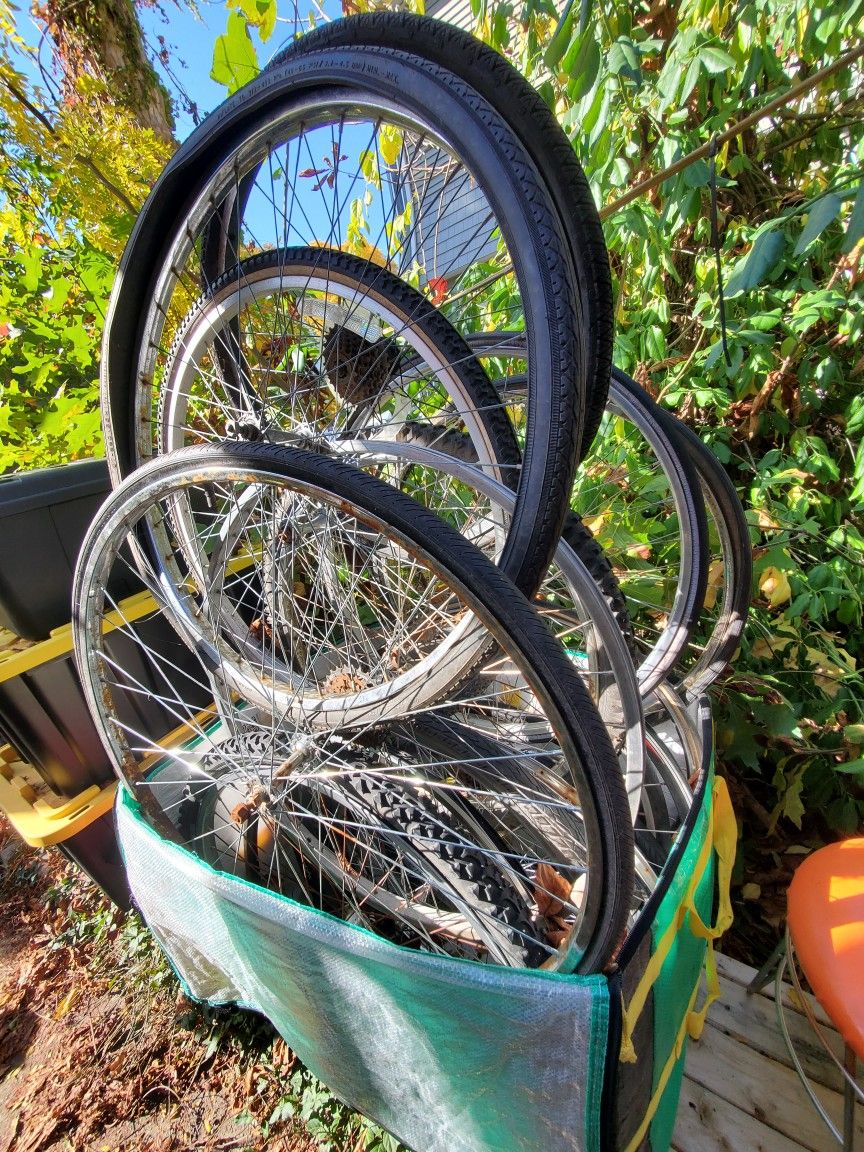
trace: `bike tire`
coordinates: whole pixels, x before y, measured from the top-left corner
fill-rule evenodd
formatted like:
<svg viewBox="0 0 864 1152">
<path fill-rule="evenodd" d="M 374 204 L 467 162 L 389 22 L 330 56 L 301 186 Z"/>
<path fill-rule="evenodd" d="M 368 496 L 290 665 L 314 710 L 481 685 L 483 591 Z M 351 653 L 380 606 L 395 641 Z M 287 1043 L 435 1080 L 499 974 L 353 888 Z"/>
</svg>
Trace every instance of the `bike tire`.
<svg viewBox="0 0 864 1152">
<path fill-rule="evenodd" d="M 206 374 L 201 362 L 209 356 L 225 374 L 228 353 L 236 354 L 233 376 L 253 380 L 255 372 L 247 349 L 251 342 L 243 328 L 235 329 L 241 294 L 260 340 L 261 314 L 270 296 L 288 297 L 295 282 L 304 295 L 313 284 L 331 307 L 337 292 L 348 301 L 355 317 L 370 302 L 381 300 L 401 337 L 418 338 L 445 367 L 435 375 L 439 381 L 446 371 L 448 393 L 456 412 L 450 414 L 451 425 L 408 421 L 383 428 L 398 439 L 422 437 L 453 444 L 467 452 L 466 439 L 475 460 L 491 470 L 509 487 L 516 486 L 521 457 L 517 440 L 494 386 L 456 329 L 422 295 L 399 278 L 348 253 L 330 252 L 323 263 L 320 249 L 300 248 L 268 251 L 246 259 L 223 274 L 208 292 L 193 303 L 177 332 L 158 386 L 157 422 L 154 439 L 163 454 L 183 445 L 227 438 L 224 427 L 202 428 L 202 420 L 189 412 L 193 389 Z M 266 363 L 261 384 L 251 390 L 258 404 L 272 406 L 274 427 L 262 423 L 254 428 L 255 437 L 269 440 L 291 435 L 295 422 L 304 427 L 297 440 L 307 443 L 311 433 L 302 420 L 294 420 L 290 378 L 281 395 L 274 386 L 275 371 Z M 220 415 L 230 410 L 231 381 L 216 380 L 203 387 L 201 406 L 215 408 Z M 363 424 L 351 429 L 351 436 L 359 440 L 370 433 Z M 374 385 L 388 402 L 397 390 L 378 384 Z M 371 361 L 369 376 L 380 368 L 384 352 Z M 420 416 L 423 396 L 410 398 Z M 461 430 L 469 419 L 474 425 L 474 434 Z M 402 388 L 397 397 L 408 401 L 408 390 Z M 354 385 L 359 392 L 365 383 L 362 376 Z M 230 328 L 228 340 L 222 333 Z"/>
<path fill-rule="evenodd" d="M 551 110 L 532 86 L 504 57 L 469 33 L 449 23 L 408 12 L 369 12 L 319 25 L 278 52 L 267 67 L 277 67 L 288 58 L 324 47 L 375 46 L 412 54 L 451 71 L 481 95 L 500 114 L 524 146 L 548 192 L 569 251 L 578 289 L 585 358 L 586 383 L 583 428 L 578 459 L 585 456 L 599 427 L 606 402 L 612 360 L 614 305 L 610 267 L 601 223 L 587 178 L 567 137 Z"/>
<path fill-rule="evenodd" d="M 523 461 L 518 484 L 519 501 L 507 554 L 508 569 L 522 591 L 532 592 L 555 546 L 566 509 L 566 497 L 582 435 L 584 380 L 576 295 L 568 252 L 547 194 L 526 151 L 497 113 L 470 87 L 448 71 L 401 53 L 359 47 L 305 52 L 265 72 L 233 96 L 198 128 L 172 158 L 144 207 L 123 256 L 107 313 L 101 372 L 106 448 L 115 482 L 148 457 L 153 383 L 174 299 L 173 288 L 213 212 L 223 203 L 227 187 L 237 188 L 245 172 L 259 167 L 279 132 L 309 122 L 312 113 L 337 119 L 341 111 L 364 105 L 393 107 L 400 122 L 414 126 L 417 137 L 454 142 L 454 154 L 483 190 L 509 254 L 527 332 L 529 386 Z"/>
<path fill-rule="evenodd" d="M 743 508 L 734 485 L 722 464 L 696 432 L 672 413 L 663 411 L 674 423 L 674 430 L 689 458 L 700 486 L 707 515 L 705 545 L 707 578 L 696 626 L 697 635 L 693 635 L 676 669 L 676 681 L 686 700 L 691 701 L 706 691 L 723 672 L 737 650 L 748 617 L 752 580 L 752 544 Z M 648 394 L 631 378 L 616 366 L 613 370 L 613 387 L 643 400 Z M 708 603 L 709 590 L 712 602 Z"/>
<path fill-rule="evenodd" d="M 678 421 L 621 371 L 613 369 L 607 406 L 607 419 L 623 418 L 639 438 L 643 448 L 633 456 L 637 467 L 653 468 L 664 480 L 664 504 L 655 515 L 668 527 L 663 564 L 648 581 L 658 589 L 650 600 L 639 594 L 640 571 L 625 555 L 605 554 L 585 520 L 611 517 L 613 529 L 619 530 L 618 517 L 603 505 L 609 495 L 624 492 L 622 511 L 639 503 L 640 493 L 633 488 L 626 468 L 622 477 L 605 457 L 606 443 L 601 435 L 596 436 L 590 452 L 580 465 L 569 496 L 574 520 L 565 519 L 565 530 L 573 535 L 571 543 L 586 565 L 595 570 L 598 583 L 614 614 L 619 618 L 637 661 L 641 693 L 646 698 L 664 678 L 670 676 L 686 652 L 704 605 L 709 566 L 708 529 L 703 492 L 695 462 L 681 435 Z M 478 357 L 520 358 L 524 346 L 522 334 L 498 332 L 475 337 L 470 342 Z M 524 387 L 523 376 L 514 375 L 495 381 L 504 400 Z M 592 478 L 592 474 L 609 466 L 615 478 L 607 491 Z"/>
<path fill-rule="evenodd" d="M 111 682 L 102 644 L 107 592 L 105 574 L 119 554 L 122 541 L 155 509 L 161 517 L 180 492 L 211 484 L 236 485 L 237 491 L 270 487 L 314 493 L 314 498 L 384 535 L 403 553 L 423 562 L 488 632 L 495 645 L 513 658 L 556 734 L 566 770 L 578 793 L 586 856 L 581 915 L 554 966 L 594 972 L 608 966 L 620 944 L 630 909 L 633 873 L 633 836 L 621 774 L 603 724 L 576 672 L 539 617 L 502 572 L 451 527 L 404 495 L 357 469 L 313 453 L 265 444 L 223 444 L 177 451 L 143 465 L 110 498 L 97 517 L 82 550 L 75 584 L 77 659 L 88 701 L 118 769 L 144 808 L 163 829 L 170 822 L 156 803 L 140 762 L 143 753 L 164 754 L 164 748 L 147 743 L 136 755 L 126 737 L 136 731 L 119 723 L 112 696 L 121 686 Z M 190 574 L 164 568 L 143 574 L 150 588 L 211 673 L 225 673 L 202 643 L 205 634 L 186 625 L 201 614 L 185 608 L 186 624 L 179 620 Z M 369 715 L 358 727 L 363 738 L 374 740 L 383 718 Z M 222 708 L 235 708 L 232 692 L 221 695 Z M 201 724 L 189 708 L 179 719 Z M 265 723 L 275 727 L 280 713 L 269 713 Z M 316 740 L 314 727 L 303 729 L 311 745 Z M 407 702 L 413 716 L 421 709 L 413 698 Z M 207 503 L 203 521 L 210 524 L 212 504 Z M 323 738 L 330 739 L 335 729 L 328 727 Z M 440 708 L 440 694 L 429 706 Z M 306 756 L 308 745 L 297 747 Z M 285 762 L 279 769 L 294 770 Z"/>
</svg>

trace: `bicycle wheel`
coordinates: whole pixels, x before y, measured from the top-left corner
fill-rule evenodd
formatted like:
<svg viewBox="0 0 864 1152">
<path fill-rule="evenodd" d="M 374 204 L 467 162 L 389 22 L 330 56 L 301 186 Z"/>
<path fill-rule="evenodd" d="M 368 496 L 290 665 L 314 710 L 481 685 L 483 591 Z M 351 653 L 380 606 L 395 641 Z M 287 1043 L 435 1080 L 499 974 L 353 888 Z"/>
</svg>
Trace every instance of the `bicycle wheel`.
<svg viewBox="0 0 864 1152">
<path fill-rule="evenodd" d="M 610 270 L 602 228 L 588 182 L 570 143 L 551 110 L 535 90 L 506 59 L 468 33 L 448 23 L 406 12 L 376 12 L 362 14 L 320 25 L 278 52 L 269 66 L 276 67 L 299 54 L 320 49 L 362 45 L 381 47 L 414 55 L 450 71 L 476 91 L 502 117 L 527 152 L 552 202 L 574 271 L 585 343 L 586 379 L 584 426 L 578 459 L 586 454 L 600 425 L 608 392 L 612 353 L 614 311 Z"/>
<path fill-rule="evenodd" d="M 699 478 L 708 517 L 708 583 L 699 622 L 687 650 L 676 669 L 680 689 L 688 700 L 692 700 L 707 690 L 723 672 L 738 649 L 749 611 L 752 582 L 752 544 L 742 505 L 729 475 L 708 447 L 691 428 L 679 421 L 678 426 Z"/>
<path fill-rule="evenodd" d="M 318 763 L 307 760 L 301 775 L 279 795 L 272 781 L 281 761 L 293 754 L 292 740 L 280 732 L 267 740 L 256 730 L 221 741 L 202 761 L 207 781 L 195 781 L 181 799 L 184 837 L 212 866 L 257 883 L 414 946 L 515 966 L 538 966 L 550 955 L 538 940 L 535 877 L 516 863 L 508 844 L 514 841 L 523 855 L 526 830 L 512 819 L 514 804 L 506 808 L 510 823 L 505 837 L 494 827 L 483 804 L 474 803 L 464 782 L 460 788 L 441 786 L 460 768 L 408 723 L 359 746 L 331 734 L 317 747 Z M 172 801 L 164 768 L 155 778 L 162 804 L 170 808 Z M 250 780 L 259 780 L 267 776 L 267 794 L 250 801 Z"/>
<path fill-rule="evenodd" d="M 338 452 L 355 439 L 387 439 L 436 448 L 467 462 L 477 463 L 510 487 L 515 485 L 520 456 L 514 433 L 501 408 L 496 390 L 456 329 L 418 293 L 396 277 L 349 254 L 330 253 L 323 268 L 320 249 L 274 250 L 240 262 L 238 271 L 229 270 L 190 310 L 171 348 L 160 383 L 155 437 L 161 452 L 239 434 L 234 382 L 241 376 L 247 384 L 246 435 Z M 588 567 L 625 636 L 632 637 L 626 602 L 604 554 L 579 519 L 568 513 L 563 537 Z M 364 345 L 358 355 L 332 362 L 333 332 L 339 341 L 356 340 Z M 343 427 L 334 420 L 334 396 L 358 395 Z M 286 347 L 303 354 L 303 372 L 287 359 Z M 273 366 L 273 346 L 284 363 Z M 434 510 L 427 491 L 425 503 Z"/>
<path fill-rule="evenodd" d="M 535 598 L 535 608 L 558 639 L 581 678 L 603 720 L 620 762 L 633 820 L 638 813 L 643 782 L 645 736 L 640 695 L 633 664 L 625 639 L 595 578 L 566 538 L 561 541 Z M 458 456 L 412 443 L 369 442 L 344 444 L 344 450 L 352 452 L 351 461 L 398 488 L 450 524 L 494 562 L 500 554 L 515 501 L 514 494 Z M 529 692 L 520 722 L 526 739 L 539 746 L 545 737 L 541 719 L 531 713 Z M 523 686 L 517 675 L 497 684 L 496 691 L 508 695 L 513 703 L 519 703 Z M 489 727 L 480 713 L 473 714 L 474 727 Z"/>
<path fill-rule="evenodd" d="M 693 430 L 668 411 L 663 415 L 673 422 L 676 434 L 692 465 L 699 483 L 707 515 L 706 532 L 706 584 L 695 626 L 691 631 L 687 645 L 676 663 L 675 680 L 687 700 L 692 700 L 703 693 L 722 672 L 738 647 L 748 614 L 752 579 L 752 552 L 748 526 L 735 488 L 726 471 L 708 447 Z M 648 394 L 621 369 L 613 368 L 613 389 L 616 394 L 625 393 L 641 405 Z"/>
<path fill-rule="evenodd" d="M 326 269 L 331 250 L 343 248 L 375 268 L 383 267 L 420 288 L 463 337 L 490 326 L 525 326 L 528 401 L 521 406 L 515 431 L 525 454 L 517 486 L 518 500 L 504 563 L 518 586 L 532 592 L 558 537 L 582 425 L 584 366 L 578 304 L 566 248 L 530 159 L 499 116 L 470 88 L 447 71 L 398 53 L 359 48 L 308 52 L 264 74 L 235 95 L 178 150 L 148 200 L 127 247 L 109 307 L 102 358 L 102 390 L 108 452 L 115 480 L 153 453 L 157 393 L 174 338 L 199 295 L 212 289 L 211 267 L 240 269 L 242 260 L 270 249 L 318 247 L 321 270 Z M 231 230 L 221 229 L 225 250 L 214 262 L 208 237 L 213 223 L 233 217 Z M 336 424 L 350 422 L 350 399 L 338 398 Z M 246 383 L 241 373 L 225 382 L 242 396 Z"/>
<path fill-rule="evenodd" d="M 609 738 L 573 666 L 535 613 L 498 569 L 451 527 L 379 479 L 317 454 L 264 444 L 229 444 L 176 451 L 141 467 L 105 504 L 84 544 L 75 583 L 77 657 L 87 699 L 114 763 L 154 825 L 167 836 L 194 826 L 197 788 L 238 789 L 242 799 L 221 804 L 222 828 L 207 827 L 207 844 L 232 823 L 254 847 L 271 880 L 277 869 L 299 882 L 294 860 L 300 855 L 307 899 L 331 885 L 354 825 L 363 824 L 362 850 L 376 859 L 365 872 L 355 859 L 338 877 L 344 900 L 362 917 L 372 888 L 390 892 L 380 913 L 392 919 L 406 901 L 420 911 L 396 918 L 418 945 L 504 963 L 500 920 L 512 927 L 523 961 L 566 970 L 595 971 L 609 962 L 622 938 L 632 891 L 633 845 L 623 781 Z M 141 691 L 140 682 L 113 663 L 102 642 L 105 617 L 119 610 L 106 591 L 106 578 L 129 536 L 136 538 L 144 583 L 201 665 L 199 675 L 181 679 L 157 651 L 143 647 L 141 657 L 164 684 L 164 705 L 178 720 L 174 736 L 156 742 L 124 718 L 121 704 Z M 521 764 L 531 789 L 500 786 L 506 821 L 493 821 L 485 790 L 461 781 L 440 753 L 399 758 L 393 734 L 427 716 L 445 716 L 456 707 L 461 718 L 483 716 L 485 734 Z M 429 856 L 446 823 L 456 842 L 500 879 L 501 900 L 463 889 Z M 266 553 L 281 572 L 282 596 L 293 603 L 292 633 L 276 639 L 264 618 Z M 538 804 L 568 814 L 569 843 L 544 844 L 541 858 L 534 823 Z M 416 820 L 377 813 L 370 791 L 394 778 L 393 810 L 420 803 Z M 195 566 L 186 567 L 189 542 L 161 549 L 178 524 L 195 527 L 200 548 Z M 545 727 L 543 745 L 533 746 L 520 722 L 528 705 Z M 566 927 L 546 932 L 544 902 L 556 892 Z M 289 553 L 281 511 L 289 504 L 292 523 L 305 523 Z M 209 690 L 215 706 L 203 713 L 187 702 L 191 691 Z M 498 687 L 518 677 L 522 700 Z M 316 540 L 315 565 L 304 561 L 303 545 Z M 135 637 L 134 622 L 116 614 L 112 620 Z M 473 691 L 465 681 L 468 654 L 474 656 Z M 393 854 L 406 838 L 412 844 L 394 865 Z M 248 621 L 245 639 L 233 630 L 237 620 Z M 325 845 L 316 855 L 312 827 Z"/>
<path fill-rule="evenodd" d="M 607 596 L 623 595 L 627 612 L 615 612 L 632 634 L 641 692 L 645 698 L 672 671 L 688 646 L 704 603 L 708 569 L 708 539 L 704 502 L 696 468 L 679 435 L 678 423 L 633 382 L 627 383 L 616 369 L 612 377 L 606 413 L 590 452 L 580 466 L 571 489 L 570 504 L 583 524 L 570 543 L 592 564 Z M 498 332 L 472 338 L 475 355 L 492 363 L 497 372 L 506 371 L 496 384 L 504 400 L 521 395 L 525 382 L 521 371 L 522 334 Z M 616 582 L 609 582 L 607 568 L 596 559 L 598 543 L 606 555 Z"/>
<path fill-rule="evenodd" d="M 685 823 L 692 807 L 694 795 L 692 783 L 703 759 L 699 734 L 683 700 L 668 683 L 663 682 L 647 704 L 645 781 L 642 804 L 636 827 L 636 839 L 640 850 L 658 873 L 663 868 L 673 848 L 680 830 Z"/>
<path fill-rule="evenodd" d="M 521 458 L 515 436 L 490 380 L 454 327 L 418 292 L 390 273 L 349 254 L 311 249 L 272 250 L 244 260 L 218 280 L 212 290 L 194 304 L 179 329 L 159 383 L 155 440 L 163 453 L 184 445 L 233 438 L 263 439 L 331 451 L 347 438 L 412 439 L 423 432 L 431 443 L 467 440 L 473 458 L 514 488 Z M 242 398 L 235 381 L 243 380 Z"/>
</svg>

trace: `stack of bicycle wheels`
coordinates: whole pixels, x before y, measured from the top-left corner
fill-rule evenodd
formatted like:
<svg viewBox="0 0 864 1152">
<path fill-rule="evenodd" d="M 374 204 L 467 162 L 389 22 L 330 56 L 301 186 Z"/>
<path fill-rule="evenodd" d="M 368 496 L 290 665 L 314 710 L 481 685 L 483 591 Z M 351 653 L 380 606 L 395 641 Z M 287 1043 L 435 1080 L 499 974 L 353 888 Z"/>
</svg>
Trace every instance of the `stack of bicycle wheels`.
<svg viewBox="0 0 864 1152">
<path fill-rule="evenodd" d="M 738 643 L 749 593 L 747 532 L 733 488 L 704 445 L 612 364 L 612 290 L 602 231 L 586 179 L 550 110 L 508 63 L 461 31 L 420 17 L 381 14 L 335 22 L 302 38 L 201 125 L 172 159 L 145 205 L 125 253 L 108 312 L 102 367 L 106 441 L 115 489 L 86 538 L 75 582 L 76 650 L 89 704 L 121 777 L 150 827 L 220 873 L 318 910 L 405 948 L 510 967 L 589 973 L 607 970 L 652 890 L 690 810 L 700 739 L 687 708 L 723 668 Z M 107 592 L 115 565 L 132 569 L 193 658 L 197 672 L 147 644 L 140 622 Z M 156 695 L 176 722 L 170 733 L 146 731 L 137 702 Z M 138 660 L 119 666 L 104 643 L 106 622 L 134 639 Z"/>
</svg>

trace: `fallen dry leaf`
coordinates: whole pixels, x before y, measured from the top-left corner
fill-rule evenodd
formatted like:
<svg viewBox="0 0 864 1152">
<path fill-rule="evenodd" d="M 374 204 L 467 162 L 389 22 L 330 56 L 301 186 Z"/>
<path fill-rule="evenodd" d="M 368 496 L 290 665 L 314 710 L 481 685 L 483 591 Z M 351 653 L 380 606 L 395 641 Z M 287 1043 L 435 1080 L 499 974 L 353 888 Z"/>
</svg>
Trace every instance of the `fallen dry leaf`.
<svg viewBox="0 0 864 1152">
<path fill-rule="evenodd" d="M 571 887 L 570 883 L 550 865 L 544 862 L 540 862 L 536 870 L 535 889 L 535 898 L 540 916 L 548 918 L 557 916 L 564 912 L 566 904 L 570 897 Z"/>
</svg>

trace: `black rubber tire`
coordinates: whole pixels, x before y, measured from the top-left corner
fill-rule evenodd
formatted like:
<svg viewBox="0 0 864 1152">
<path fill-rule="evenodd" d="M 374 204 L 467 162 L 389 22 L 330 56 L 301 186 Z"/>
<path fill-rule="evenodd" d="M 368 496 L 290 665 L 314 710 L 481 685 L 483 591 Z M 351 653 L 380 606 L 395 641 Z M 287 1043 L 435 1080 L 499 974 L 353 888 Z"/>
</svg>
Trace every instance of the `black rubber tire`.
<svg viewBox="0 0 864 1152">
<path fill-rule="evenodd" d="M 579 293 L 581 327 L 585 340 L 585 365 L 586 383 L 579 460 L 586 454 L 598 429 L 606 403 L 612 360 L 614 313 L 611 273 L 602 228 L 588 181 L 564 131 L 543 99 L 503 56 L 462 29 L 441 21 L 407 12 L 370 12 L 320 25 L 278 52 L 268 67 L 277 67 L 290 57 L 327 47 L 376 46 L 412 54 L 450 71 L 472 87 L 500 114 L 526 149 L 555 207 L 561 232 L 567 244 Z"/>
<path fill-rule="evenodd" d="M 384 826 L 407 838 L 410 851 L 440 878 L 446 889 L 453 892 L 469 906 L 478 906 L 483 915 L 482 928 L 484 935 L 489 935 L 513 967 L 537 967 L 544 958 L 543 950 L 531 941 L 535 932 L 529 905 L 503 871 L 488 854 L 477 850 L 454 830 L 448 810 L 455 810 L 457 817 L 464 801 L 445 807 L 435 797 L 423 796 L 401 784 L 383 784 L 366 775 L 359 779 L 355 787 L 362 804 L 375 813 Z"/>
<path fill-rule="evenodd" d="M 493 779 L 497 778 L 513 786 L 513 791 L 529 794 L 536 786 L 536 779 L 525 762 L 505 749 L 494 738 L 468 726 L 445 712 L 426 715 L 409 725 L 393 725 L 397 745 L 410 747 L 415 733 L 419 735 L 424 747 L 430 747 L 451 762 L 447 768 L 457 779 L 463 776 L 473 780 L 477 789 L 489 791 Z M 547 855 L 568 840 L 572 840 L 573 826 L 552 807 L 539 804 L 533 824 L 539 844 L 547 846 L 543 850 Z"/>
<path fill-rule="evenodd" d="M 466 433 L 460 433 L 454 429 L 444 429 L 434 424 L 411 421 L 405 424 L 397 436 L 398 442 L 418 445 L 436 450 L 468 463 L 477 464 L 478 456 L 471 437 Z"/>
<path fill-rule="evenodd" d="M 715 525 L 719 536 L 723 562 L 727 570 L 723 591 L 723 603 L 717 620 L 699 658 L 693 666 L 677 678 L 679 688 L 689 702 L 702 694 L 722 673 L 738 648 L 747 619 L 752 592 L 752 544 L 742 504 L 732 481 L 721 463 L 695 431 L 669 411 L 655 406 L 666 421 L 685 452 L 702 493 L 704 505 Z M 627 374 L 615 366 L 612 371 L 614 384 L 642 402 L 654 403 L 645 391 Z M 710 552 L 707 521 L 705 531 L 705 553 L 706 583 L 702 590 L 699 612 L 704 608 Z"/>
<path fill-rule="evenodd" d="M 705 600 L 709 562 L 708 531 L 704 494 L 706 486 L 701 481 L 694 452 L 680 422 L 625 373 L 613 367 L 609 401 L 614 411 L 622 411 L 636 426 L 661 464 L 674 494 L 679 517 L 682 545 L 688 548 L 688 568 L 679 572 L 676 593 L 668 625 L 661 634 L 659 642 L 647 651 L 635 636 L 632 611 L 621 612 L 621 600 L 626 608 L 626 597 L 614 572 L 614 556 L 610 561 L 590 535 L 590 530 L 571 512 L 566 519 L 562 533 L 574 532 L 575 540 L 569 542 L 594 576 L 614 614 L 618 617 L 639 666 L 640 689 L 646 697 L 663 678 L 669 676 L 686 651 L 689 639 L 698 624 Z M 471 341 L 477 356 L 489 356 L 496 346 L 505 354 L 519 355 L 523 338 L 521 333 L 497 333 Z M 523 385 L 524 377 L 516 376 L 494 382 L 505 400 L 507 387 Z M 730 501 L 727 489 L 724 506 Z M 578 502 L 571 493 L 571 503 Z"/>
<path fill-rule="evenodd" d="M 521 455 L 512 426 L 495 388 L 468 345 L 446 317 L 415 289 L 386 270 L 350 254 L 328 250 L 326 254 L 327 277 L 343 276 L 360 292 L 374 292 L 400 313 L 410 317 L 410 323 L 441 355 L 442 360 L 457 374 L 464 398 L 481 423 L 495 462 L 502 466 L 500 481 L 512 489 L 516 487 Z M 319 274 L 323 256 L 321 249 L 292 248 L 266 251 L 242 261 L 237 267 L 229 269 L 193 304 L 178 331 L 166 362 L 169 366 L 183 347 L 188 334 L 205 308 L 218 307 L 223 297 L 230 300 L 239 282 L 250 284 L 257 273 L 286 270 L 303 275 Z M 474 462 L 479 458 L 470 435 L 428 424 L 408 424 L 403 439 L 419 439 L 446 452 L 450 446 L 454 454 L 472 452 Z M 158 423 L 161 453 L 175 447 L 166 440 L 165 410 L 168 404 L 163 378 L 159 391 Z"/>
<path fill-rule="evenodd" d="M 115 483 L 140 463 L 136 447 L 141 412 L 133 402 L 139 387 L 149 387 L 139 363 L 165 305 L 158 296 L 161 270 L 170 266 L 175 235 L 183 236 L 193 204 L 221 167 L 243 143 L 266 134 L 276 115 L 288 117 L 301 101 L 317 99 L 332 107 L 336 101 L 388 100 L 444 139 L 459 141 L 459 155 L 480 183 L 506 239 L 522 298 L 529 351 L 530 384 L 524 461 L 519 480 L 517 506 L 504 560 L 516 585 L 528 594 L 534 591 L 557 544 L 583 431 L 584 387 L 579 306 L 574 287 L 569 254 L 545 188 L 525 150 L 501 118 L 475 90 L 447 70 L 402 53 L 359 47 L 303 52 L 266 71 L 230 98 L 196 130 L 175 154 L 148 198 L 124 253 L 107 314 L 101 366 L 103 416 L 107 452 Z"/>
<path fill-rule="evenodd" d="M 510 967 L 536 967 L 546 958 L 545 950 L 536 943 L 531 910 L 531 886 L 518 872 L 509 876 L 496 857 L 507 848 L 495 842 L 494 833 L 485 835 L 482 848 L 459 828 L 485 828 L 485 823 L 466 800 L 445 792 L 435 796 L 400 778 L 382 778 L 360 771 L 309 786 L 311 806 L 321 802 L 346 810 L 346 821 L 367 825 L 374 859 L 380 841 L 380 854 L 404 859 L 408 873 L 420 886 L 424 879 L 432 882 L 435 891 L 460 907 L 488 947 L 490 941 Z M 201 818 L 203 792 L 194 804 L 191 827 L 180 829 L 191 851 L 197 842 L 206 861 L 218 869 L 227 861 L 214 847 L 224 834 L 215 830 L 219 822 L 214 816 L 222 800 L 218 779 L 210 786 L 210 805 L 204 804 L 205 820 Z M 249 761 L 264 763 L 275 754 L 269 734 L 249 733 L 220 742 L 214 762 L 218 771 L 235 751 Z M 273 888 L 272 875 L 261 867 L 255 836 L 260 815 L 252 818 L 251 837 L 243 827 L 245 854 L 230 861 L 230 872 L 254 883 Z M 279 851 L 293 851 L 304 857 L 304 842 L 297 843 L 286 824 L 271 811 L 271 832 L 280 829 L 285 839 Z M 318 816 L 310 817 L 312 842 L 318 829 Z M 331 811 L 329 819 L 338 835 L 340 828 L 338 816 Z M 342 860 L 337 861 L 351 886 L 351 871 Z M 280 755 L 289 756 L 292 747 L 288 741 Z M 396 927 L 396 938 L 410 929 Z M 235 823 L 226 811 L 225 826 Z M 295 806 L 294 817 L 304 823 Z M 334 890 L 337 901 L 344 894 Z"/>
<path fill-rule="evenodd" d="M 631 379 L 617 369 L 613 369 L 613 385 L 622 403 L 628 399 L 638 417 L 639 432 L 648 437 L 654 452 L 663 451 L 664 467 L 671 481 L 674 474 L 682 505 L 679 511 L 682 521 L 679 529 L 683 546 L 690 549 L 690 579 L 679 583 L 671 616 L 671 625 L 661 638 L 663 649 L 658 658 L 657 649 L 650 651 L 640 666 L 640 689 L 645 696 L 664 678 L 670 675 L 682 655 L 697 624 L 704 604 L 708 573 L 708 532 L 704 501 L 697 472 L 680 432 L 680 424 L 671 413 L 663 409 Z"/>
<path fill-rule="evenodd" d="M 581 518 L 575 512 L 569 512 L 563 526 L 561 537 L 573 550 L 585 566 L 601 592 L 634 656 L 638 653 L 627 603 L 611 564 L 605 553 Z M 431 424 L 407 424 L 398 438 L 401 442 L 413 443 L 438 450 L 469 463 L 476 462 L 477 456 L 470 437 L 452 430 L 442 430 Z"/>
<path fill-rule="evenodd" d="M 555 729 L 578 793 L 584 822 L 585 850 L 590 863 L 584 915 L 574 941 L 580 972 L 600 971 L 612 962 L 625 933 L 633 885 L 633 833 L 622 775 L 604 725 L 575 669 L 538 615 L 505 575 L 456 530 L 400 492 L 355 468 L 311 452 L 260 443 L 229 443 L 179 450 L 144 464 L 102 507 L 85 541 L 76 573 L 74 602 L 86 606 L 75 622 L 77 657 L 88 701 L 98 718 L 110 707 L 90 645 L 101 623 L 102 591 L 99 574 L 113 558 L 106 555 L 103 533 L 125 532 L 137 497 L 158 485 L 162 500 L 170 484 L 194 483 L 207 474 L 247 482 L 258 473 L 309 486 L 368 523 L 416 549 L 437 570 L 519 667 Z M 149 813 L 153 792 L 132 772 L 129 784 Z M 118 729 L 105 717 L 101 733 L 109 744 L 118 742 Z M 113 751 L 118 764 L 129 764 L 129 752 L 120 745 Z"/>
<path fill-rule="evenodd" d="M 615 619 L 634 658 L 638 658 L 638 649 L 627 602 L 611 563 L 605 552 L 581 518 L 575 512 L 569 512 L 566 518 L 561 537 L 572 549 L 585 566 L 603 596 Z"/>
<path fill-rule="evenodd" d="M 694 430 L 679 420 L 676 427 L 690 456 L 700 482 L 706 507 L 721 537 L 720 545 L 727 570 L 722 608 L 719 617 L 698 661 L 681 679 L 679 687 L 688 701 L 704 693 L 722 674 L 738 649 L 748 616 L 752 593 L 753 560 L 751 539 L 742 504 L 732 481 L 722 464 Z"/>
</svg>

